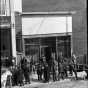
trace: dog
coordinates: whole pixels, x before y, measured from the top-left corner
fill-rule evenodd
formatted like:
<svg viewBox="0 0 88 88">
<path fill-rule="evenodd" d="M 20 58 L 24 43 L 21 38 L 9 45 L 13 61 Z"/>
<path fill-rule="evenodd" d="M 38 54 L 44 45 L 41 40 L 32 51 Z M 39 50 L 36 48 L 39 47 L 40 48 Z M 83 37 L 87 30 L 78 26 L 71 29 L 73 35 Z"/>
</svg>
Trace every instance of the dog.
<svg viewBox="0 0 88 88">
<path fill-rule="evenodd" d="M 87 76 L 87 73 L 84 71 L 80 72 L 79 73 L 78 71 L 77 76 L 83 79 L 84 81 Z"/>
<path fill-rule="evenodd" d="M 77 77 L 82 79 L 85 80 L 87 76 L 87 75 L 86 71 L 80 71 L 82 72 L 77 72 Z M 73 76 L 76 76 L 74 74 L 73 72 Z"/>
</svg>

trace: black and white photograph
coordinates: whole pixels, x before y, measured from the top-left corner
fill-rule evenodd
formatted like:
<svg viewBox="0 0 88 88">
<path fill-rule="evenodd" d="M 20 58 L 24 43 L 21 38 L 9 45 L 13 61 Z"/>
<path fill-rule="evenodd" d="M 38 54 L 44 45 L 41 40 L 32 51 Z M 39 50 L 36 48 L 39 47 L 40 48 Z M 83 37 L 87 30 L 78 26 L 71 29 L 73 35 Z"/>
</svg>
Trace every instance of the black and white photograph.
<svg viewBox="0 0 88 88">
<path fill-rule="evenodd" d="M 0 0 L 0 40 L 1 46 L 0 50 L 1 58 L 1 88 L 88 88 L 88 59 L 87 38 L 87 0 Z"/>
</svg>

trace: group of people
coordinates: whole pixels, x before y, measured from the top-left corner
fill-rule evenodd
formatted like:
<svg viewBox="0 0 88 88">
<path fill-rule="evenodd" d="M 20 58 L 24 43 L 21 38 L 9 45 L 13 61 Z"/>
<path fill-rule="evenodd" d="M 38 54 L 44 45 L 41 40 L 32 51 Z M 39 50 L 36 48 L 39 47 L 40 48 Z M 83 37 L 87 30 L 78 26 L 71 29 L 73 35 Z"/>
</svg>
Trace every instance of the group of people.
<svg viewBox="0 0 88 88">
<path fill-rule="evenodd" d="M 38 80 L 41 81 L 43 80 L 44 77 L 44 82 L 50 81 L 49 80 L 49 67 L 47 61 L 46 63 L 46 58 L 43 56 L 39 61 L 39 63 L 37 65 L 37 70 Z"/>
<path fill-rule="evenodd" d="M 58 68 L 59 76 L 63 79 L 66 77 L 68 77 L 68 73 L 67 73 L 69 70 L 69 73 L 72 77 L 73 73 L 74 72 L 76 80 L 78 79 L 77 74 L 77 66 L 75 53 L 74 55 L 73 53 L 71 57 L 66 59 L 67 58 L 64 58 L 62 54 L 61 52 L 58 58 L 58 64 L 59 70 Z"/>
<path fill-rule="evenodd" d="M 47 58 L 44 56 L 41 57 L 38 62 L 36 66 L 37 67 L 36 70 L 38 76 L 38 80 L 40 81 L 49 82 L 49 81 L 52 77 L 53 81 L 56 81 L 62 79 L 66 79 L 64 78 L 68 77 L 68 73 L 67 73 L 69 69 L 69 71 L 72 76 L 73 71 L 75 74 L 75 78 L 77 79 L 76 64 L 74 55 L 73 54 L 72 58 L 68 59 L 64 58 L 62 54 L 63 53 L 60 53 L 57 60 L 55 58 L 51 57 L 50 58 L 48 61 Z M 29 63 L 26 58 L 27 57 L 23 57 L 21 60 L 19 65 L 15 67 L 16 68 L 12 71 L 13 75 L 12 77 L 14 85 L 16 85 L 20 84 L 20 85 L 24 84 L 23 81 L 25 78 L 25 83 L 29 83 L 30 85 L 30 75 L 32 67 L 32 65 L 31 60 Z"/>
<path fill-rule="evenodd" d="M 26 57 L 22 57 L 24 58 L 21 58 L 21 60 L 19 64 L 20 65 L 14 66 L 13 67 L 11 71 L 12 71 L 12 81 L 13 85 L 24 85 L 22 84 L 26 83 L 30 84 L 30 75 L 29 77 L 30 73 L 31 68 L 30 70 L 30 64 L 27 60 Z M 25 80 L 25 81 L 24 82 L 24 80 Z"/>
<path fill-rule="evenodd" d="M 76 80 L 78 79 L 77 74 L 77 64 L 76 60 L 77 62 L 76 58 L 77 59 L 75 55 L 73 53 L 72 56 L 70 58 L 66 58 L 64 57 L 62 52 L 60 52 L 57 59 L 51 55 L 50 57 L 45 57 L 44 55 L 40 58 L 39 59 L 37 62 L 38 63 L 33 64 L 33 62 L 32 58 L 30 59 L 23 56 L 22 58 L 21 56 L 21 59 L 18 65 L 15 65 L 15 58 L 12 59 L 12 61 L 11 60 L 8 61 L 11 61 L 11 62 L 7 64 L 9 65 L 11 63 L 12 69 L 11 67 L 12 79 L 12 84 L 15 85 L 24 85 L 24 83 L 26 83 L 30 84 L 30 76 L 33 70 L 35 75 L 37 72 L 38 80 L 39 81 L 48 82 L 52 79 L 54 81 L 59 81 L 61 78 L 62 80 L 68 77 L 68 75 L 72 75 L 73 75 L 73 71 L 74 72 Z M 69 74 L 68 73 L 69 71 Z"/>
<path fill-rule="evenodd" d="M 69 59 L 64 58 L 61 52 L 58 57 L 58 60 L 55 60 L 55 59 L 51 57 L 50 59 L 51 60 L 47 62 L 46 59 L 46 58 L 44 55 L 39 61 L 39 62 L 37 66 L 37 70 L 38 80 L 44 80 L 44 82 L 46 82 L 50 80 L 52 76 L 53 81 L 56 81 L 62 79 L 66 79 L 64 78 L 68 77 L 68 70 L 70 75 L 71 74 L 72 75 L 74 71 L 75 77 L 77 80 L 77 75 L 76 64 L 75 60 L 76 58 L 74 56 L 73 54 L 72 57 Z"/>
</svg>

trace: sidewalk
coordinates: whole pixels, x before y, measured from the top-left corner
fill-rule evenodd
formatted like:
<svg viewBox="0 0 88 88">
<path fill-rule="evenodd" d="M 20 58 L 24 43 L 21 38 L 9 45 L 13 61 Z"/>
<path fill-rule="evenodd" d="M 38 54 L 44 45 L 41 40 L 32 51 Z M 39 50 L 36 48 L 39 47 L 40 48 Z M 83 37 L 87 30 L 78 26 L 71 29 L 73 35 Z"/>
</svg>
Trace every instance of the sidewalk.
<svg viewBox="0 0 88 88">
<path fill-rule="evenodd" d="M 27 84 L 23 86 L 19 87 L 21 86 L 16 86 L 11 88 L 88 88 L 88 81 L 83 80 L 75 81 L 66 80 L 62 80 L 60 81 L 52 82 L 46 83 L 32 82 L 30 83 L 32 84 Z"/>
<path fill-rule="evenodd" d="M 44 83 L 37 80 L 37 75 L 35 74 L 34 73 L 31 77 L 31 84 L 26 84 L 23 86 L 16 86 L 11 88 L 87 88 L 88 84 L 87 86 L 88 82 L 88 80 L 72 80 L 69 78 L 62 80 L 53 82 L 51 79 L 48 83 Z"/>
<path fill-rule="evenodd" d="M 26 84 L 23 86 L 15 86 L 11 88 L 27 88 L 32 87 L 30 88 L 38 86 L 42 84 L 45 84 L 43 83 L 38 81 L 37 78 L 37 74 L 32 74 L 30 78 L 31 80 L 31 84 Z"/>
<path fill-rule="evenodd" d="M 43 86 L 49 84 L 49 85 L 53 83 L 60 82 L 58 83 L 70 81 L 69 79 L 62 80 L 54 82 L 51 80 L 47 83 L 44 83 L 37 80 L 37 75 L 36 74 L 32 74 L 31 77 L 31 84 L 26 84 L 23 86 L 15 86 L 11 88 L 38 88 L 38 86 Z"/>
</svg>

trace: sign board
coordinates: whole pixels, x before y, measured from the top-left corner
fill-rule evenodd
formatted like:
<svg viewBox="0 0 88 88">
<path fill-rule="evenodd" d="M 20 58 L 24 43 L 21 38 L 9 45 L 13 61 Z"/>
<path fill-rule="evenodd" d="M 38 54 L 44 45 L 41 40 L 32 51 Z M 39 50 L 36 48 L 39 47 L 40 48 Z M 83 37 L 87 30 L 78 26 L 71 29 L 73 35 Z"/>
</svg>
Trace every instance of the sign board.
<svg viewBox="0 0 88 88">
<path fill-rule="evenodd" d="M 44 34 L 48 34 L 57 33 L 61 33 L 72 32 L 72 16 L 43 16 L 39 17 L 37 16 L 33 17 L 27 16 L 28 17 L 24 16 L 22 19 L 22 31 L 23 35 L 29 35 Z"/>
</svg>

